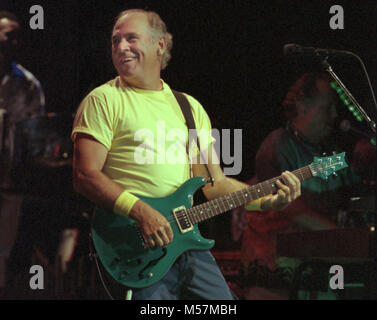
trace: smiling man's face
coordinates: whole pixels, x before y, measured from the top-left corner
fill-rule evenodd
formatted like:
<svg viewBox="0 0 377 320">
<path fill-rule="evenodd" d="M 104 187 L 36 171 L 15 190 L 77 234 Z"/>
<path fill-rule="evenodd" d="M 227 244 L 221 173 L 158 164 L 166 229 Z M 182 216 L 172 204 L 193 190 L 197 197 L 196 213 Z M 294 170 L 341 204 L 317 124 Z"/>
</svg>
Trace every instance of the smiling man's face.
<svg viewBox="0 0 377 320">
<path fill-rule="evenodd" d="M 118 19 L 114 27 L 112 35 L 112 57 L 113 63 L 119 75 L 131 84 L 136 84 L 145 82 L 149 82 L 149 78 L 159 76 L 161 65 L 161 60 L 158 54 L 159 47 L 158 40 L 154 40 L 152 36 L 152 31 L 149 25 L 148 20 L 146 15 L 142 13 L 132 13 Z"/>
</svg>

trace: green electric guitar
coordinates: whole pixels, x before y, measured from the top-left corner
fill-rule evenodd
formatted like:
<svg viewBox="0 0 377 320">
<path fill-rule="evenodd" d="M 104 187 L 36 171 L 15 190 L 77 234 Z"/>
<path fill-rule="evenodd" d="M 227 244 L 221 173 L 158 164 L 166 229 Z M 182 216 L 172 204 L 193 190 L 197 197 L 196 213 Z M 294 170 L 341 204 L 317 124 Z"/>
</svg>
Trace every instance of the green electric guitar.
<svg viewBox="0 0 377 320">
<path fill-rule="evenodd" d="M 193 195 L 197 189 L 205 185 L 207 181 L 201 177 L 195 177 L 188 180 L 171 195 L 161 198 L 138 197 L 164 215 L 171 225 L 174 235 L 173 242 L 165 246 L 149 249 L 145 247 L 141 232 L 134 220 L 100 209 L 95 210 L 92 228 L 92 237 L 97 254 L 108 273 L 117 281 L 130 288 L 141 288 L 149 286 L 161 279 L 168 271 L 178 257 L 187 250 L 208 250 L 214 246 L 214 240 L 205 239 L 201 236 L 197 224 L 208 219 L 271 193 L 275 193 L 277 189 L 274 182 L 281 177 L 277 177 L 193 207 L 192 206 Z M 348 166 L 345 160 L 345 152 L 332 156 L 319 158 L 315 157 L 313 163 L 292 172 L 302 181 L 314 177 L 325 179 L 335 172 Z"/>
</svg>

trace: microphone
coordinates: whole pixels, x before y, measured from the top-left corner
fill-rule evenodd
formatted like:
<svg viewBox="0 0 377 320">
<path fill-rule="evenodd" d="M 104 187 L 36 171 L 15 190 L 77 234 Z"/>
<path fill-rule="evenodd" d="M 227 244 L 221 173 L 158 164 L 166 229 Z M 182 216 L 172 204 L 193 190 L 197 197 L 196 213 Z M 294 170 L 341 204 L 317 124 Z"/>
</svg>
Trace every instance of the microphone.
<svg viewBox="0 0 377 320">
<path fill-rule="evenodd" d="M 327 49 L 321 48 L 309 47 L 305 47 L 297 44 L 291 43 L 293 44 L 285 44 L 283 48 L 283 51 L 285 56 L 294 55 L 301 55 L 299 54 L 306 55 L 319 55 L 317 54 L 326 55 L 347 55 L 352 54 L 351 52 L 344 50 Z"/>
</svg>

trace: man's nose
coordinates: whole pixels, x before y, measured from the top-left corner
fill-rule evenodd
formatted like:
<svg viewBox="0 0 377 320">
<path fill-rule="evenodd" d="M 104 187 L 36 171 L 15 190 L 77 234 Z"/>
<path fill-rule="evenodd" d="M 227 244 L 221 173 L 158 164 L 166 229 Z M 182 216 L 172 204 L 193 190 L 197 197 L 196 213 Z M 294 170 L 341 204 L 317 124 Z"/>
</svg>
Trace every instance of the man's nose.
<svg viewBox="0 0 377 320">
<path fill-rule="evenodd" d="M 118 45 L 118 48 L 121 52 L 129 50 L 130 45 L 128 41 L 124 38 L 122 38 Z"/>
</svg>

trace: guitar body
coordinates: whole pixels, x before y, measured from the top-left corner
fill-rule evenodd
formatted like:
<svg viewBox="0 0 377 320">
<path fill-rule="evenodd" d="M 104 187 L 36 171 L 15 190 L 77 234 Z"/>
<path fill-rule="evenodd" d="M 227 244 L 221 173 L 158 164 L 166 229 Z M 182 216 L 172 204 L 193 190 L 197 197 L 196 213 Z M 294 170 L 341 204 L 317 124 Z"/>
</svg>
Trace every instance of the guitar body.
<svg viewBox="0 0 377 320">
<path fill-rule="evenodd" d="M 162 278 L 181 254 L 190 250 L 208 250 L 214 246 L 214 241 L 203 238 L 198 229 L 197 224 L 216 215 L 230 210 L 266 195 L 277 193 L 276 181 L 282 177 L 279 176 L 249 187 L 217 198 L 192 208 L 193 196 L 196 190 L 206 184 L 206 180 L 201 177 L 195 177 L 187 181 L 171 195 L 163 198 L 150 198 L 139 196 L 139 198 L 164 215 L 169 222 L 174 234 L 173 242 L 166 246 L 149 249 L 144 247 L 144 241 L 140 230 L 133 219 L 126 218 L 100 209 L 96 210 L 92 226 L 92 238 L 98 255 L 107 272 L 117 281 L 130 288 L 141 288 L 150 286 Z M 301 181 L 315 176 L 326 180 L 331 174 L 348 166 L 345 160 L 345 152 L 328 157 L 314 157 L 313 163 L 292 172 Z"/>
<path fill-rule="evenodd" d="M 165 216 L 170 223 L 174 234 L 173 242 L 163 247 L 156 247 L 152 249 L 144 248 L 144 243 L 141 233 L 133 219 L 126 218 L 101 209 L 96 209 L 92 227 L 92 238 L 98 255 L 101 262 L 109 274 L 116 280 L 127 287 L 136 288 L 141 288 L 149 286 L 161 279 L 168 271 L 179 256 L 184 252 L 190 250 L 206 250 L 211 249 L 214 245 L 214 240 L 209 240 L 202 237 L 197 226 L 193 224 L 193 229 L 187 232 L 183 233 L 180 229 L 173 215 L 173 210 L 179 207 L 191 208 L 192 205 L 193 195 L 197 189 L 203 186 L 207 181 L 201 177 L 196 177 L 188 180 L 172 194 L 163 198 L 150 198 L 139 196 L 138 197 Z"/>
</svg>

